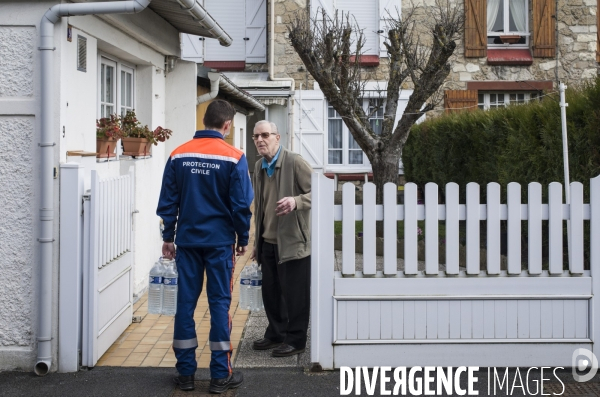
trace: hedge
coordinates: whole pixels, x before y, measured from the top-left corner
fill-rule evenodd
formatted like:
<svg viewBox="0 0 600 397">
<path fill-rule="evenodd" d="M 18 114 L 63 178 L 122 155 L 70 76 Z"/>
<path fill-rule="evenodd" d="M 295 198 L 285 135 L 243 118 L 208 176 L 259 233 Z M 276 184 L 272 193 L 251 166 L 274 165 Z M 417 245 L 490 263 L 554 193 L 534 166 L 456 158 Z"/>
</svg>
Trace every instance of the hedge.
<svg viewBox="0 0 600 397">
<path fill-rule="evenodd" d="M 482 202 L 485 202 L 485 185 L 490 182 L 498 182 L 502 187 L 504 196 L 507 183 L 517 182 L 522 185 L 523 203 L 527 202 L 527 184 L 536 181 L 542 184 L 545 200 L 547 193 L 547 185 L 554 181 L 564 183 L 562 137 L 558 93 L 547 95 L 543 100 L 521 105 L 514 105 L 495 110 L 446 114 L 413 127 L 403 151 L 403 161 L 406 180 L 422 186 L 429 182 L 435 182 L 442 188 L 448 181 L 460 184 L 463 201 L 466 183 L 477 182 L 481 185 Z M 577 88 L 570 88 L 566 91 L 570 181 L 581 181 L 584 185 L 585 198 L 589 200 L 589 179 L 600 174 L 600 77 L 593 82 Z"/>
</svg>

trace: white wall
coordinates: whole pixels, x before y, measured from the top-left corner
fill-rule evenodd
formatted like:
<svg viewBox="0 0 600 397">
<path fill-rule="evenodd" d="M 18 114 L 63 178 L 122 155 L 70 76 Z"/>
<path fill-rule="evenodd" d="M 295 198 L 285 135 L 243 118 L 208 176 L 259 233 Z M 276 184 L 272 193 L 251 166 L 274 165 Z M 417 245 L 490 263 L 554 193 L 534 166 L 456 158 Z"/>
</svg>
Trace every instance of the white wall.
<svg viewBox="0 0 600 397">
<path fill-rule="evenodd" d="M 269 105 L 268 108 L 268 115 L 267 117 L 268 121 L 275 123 L 281 136 L 280 144 L 287 149 L 289 147 L 288 143 L 290 138 L 287 130 L 288 128 L 288 115 L 287 106 L 275 105 Z"/>
<path fill-rule="evenodd" d="M 234 142 L 233 142 L 235 147 L 242 150 L 246 154 L 246 123 L 247 117 L 243 114 L 238 112 L 234 117 L 234 125 L 235 129 Z"/>
<path fill-rule="evenodd" d="M 40 150 L 38 146 L 39 120 L 39 74 L 38 39 L 37 32 L 42 15 L 54 2 L 38 2 L 23 3 L 0 2 L 0 112 L 0 198 L 3 204 L 0 209 L 0 281 L 4 289 L 0 295 L 0 370 L 19 369 L 31 371 L 35 361 L 36 351 L 38 284 L 39 244 L 36 240 L 39 235 L 39 196 Z M 53 270 L 53 286 L 57 281 L 57 266 Z M 53 325 L 53 338 L 56 338 L 56 321 Z M 55 53 L 58 57 L 62 50 L 57 46 Z M 53 86 L 58 87 L 60 79 L 56 78 Z M 57 258 L 57 242 L 53 246 Z M 55 221 L 55 233 L 59 227 Z M 55 308 L 52 317 L 57 318 Z M 56 354 L 56 343 L 52 351 Z"/>
<path fill-rule="evenodd" d="M 165 144 L 167 156 L 177 147 L 193 138 L 194 133 L 196 130 L 196 97 L 197 91 L 196 80 L 197 68 L 196 63 L 186 61 L 178 60 L 173 71 L 167 73 L 166 96 L 166 103 L 169 110 L 166 114 L 166 126 L 173 131 L 173 135 Z"/>
<path fill-rule="evenodd" d="M 16 1 L 0 0 L 0 133 L 0 194 L 3 204 L 0 208 L 0 279 L 4 288 L 0 298 L 0 371 L 14 369 L 31 371 L 36 358 L 37 310 L 39 283 L 39 214 L 39 165 L 40 69 L 38 45 L 39 22 L 46 11 L 59 1 Z M 166 103 L 166 82 L 164 70 L 164 54 L 179 54 L 178 35 L 174 29 L 153 29 L 155 36 L 145 35 L 144 40 L 149 43 L 154 41 L 160 45 L 145 45 L 126 33 L 127 29 L 112 27 L 110 18 L 86 17 L 69 17 L 68 21 L 73 27 L 72 42 L 67 41 L 67 18 L 55 24 L 54 76 L 53 83 L 55 100 L 53 104 L 54 122 L 52 126 L 56 167 L 66 159 L 66 150 L 95 151 L 95 121 L 98 116 L 98 50 L 136 66 L 136 107 L 141 121 L 153 128 L 159 125 L 167 127 L 166 120 L 175 107 Z M 134 167 L 136 179 L 136 209 L 140 212 L 134 216 L 135 293 L 141 293 L 145 287 L 148 270 L 159 255 L 162 242 L 158 231 L 159 220 L 155 212 L 165 158 L 165 143 L 153 148 L 153 158 L 143 160 L 123 160 L 107 163 L 97 163 L 93 166 L 104 176 L 119 175 Z M 58 302 L 59 177 L 54 181 L 54 229 L 52 287 L 52 371 L 57 368 Z M 87 72 L 76 71 L 77 34 L 87 37 Z M 129 17 L 138 24 L 145 25 L 157 18 L 156 14 L 145 13 Z M 189 83 L 195 98 L 195 67 Z M 195 104 L 191 116 L 193 130 L 195 122 Z"/>
</svg>

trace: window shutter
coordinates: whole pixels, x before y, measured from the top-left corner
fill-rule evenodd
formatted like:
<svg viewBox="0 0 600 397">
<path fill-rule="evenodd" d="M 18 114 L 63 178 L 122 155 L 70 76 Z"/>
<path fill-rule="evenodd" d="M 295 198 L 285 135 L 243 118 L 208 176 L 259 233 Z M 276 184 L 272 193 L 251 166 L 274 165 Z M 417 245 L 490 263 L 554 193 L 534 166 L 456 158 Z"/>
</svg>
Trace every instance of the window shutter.
<svg viewBox="0 0 600 397">
<path fill-rule="evenodd" d="M 322 20 L 322 11 L 321 9 L 325 10 L 326 14 L 331 18 L 333 18 L 335 14 L 334 11 L 333 0 L 310 0 L 310 7 L 311 17 L 312 17 L 318 20 Z"/>
<path fill-rule="evenodd" d="M 336 8 L 339 16 L 344 15 L 349 13 L 351 19 L 351 23 L 356 23 L 363 32 L 365 43 L 362 52 L 365 55 L 375 55 L 379 56 L 379 37 L 377 32 L 379 29 L 379 13 L 376 7 L 370 2 L 362 0 L 336 0 Z M 354 44 L 352 48 L 353 53 L 356 49 Z"/>
<path fill-rule="evenodd" d="M 205 38 L 204 37 L 181 33 L 181 58 L 184 60 L 191 61 L 197 63 L 203 63 L 203 47 Z"/>
<path fill-rule="evenodd" d="M 533 57 L 555 57 L 555 51 L 556 47 L 555 38 L 555 19 L 552 17 L 556 14 L 555 7 L 555 0 L 533 0 Z"/>
<path fill-rule="evenodd" d="M 446 113 L 466 111 L 473 111 L 477 109 L 478 101 L 478 90 L 445 90 L 444 93 L 444 106 Z"/>
<path fill-rule="evenodd" d="M 400 0 L 379 0 L 379 11 L 380 17 L 379 21 L 380 51 L 380 57 L 388 57 L 387 50 L 384 44 L 385 38 L 389 29 L 388 21 L 392 18 L 396 18 L 400 16 L 401 11 L 401 7 Z"/>
<path fill-rule="evenodd" d="M 245 37 L 246 51 L 246 63 L 266 63 L 267 39 L 266 27 L 267 21 L 266 0 L 246 0 L 246 33 Z"/>
<path fill-rule="evenodd" d="M 485 57 L 487 53 L 487 0 L 465 0 L 465 57 Z"/>
<path fill-rule="evenodd" d="M 321 90 L 304 90 L 300 91 L 296 91 L 294 105 L 294 151 L 301 154 L 304 159 L 311 165 L 314 170 L 323 170 L 323 166 L 327 153 L 325 147 L 326 147 L 327 115 L 324 95 Z M 300 121 L 302 128 L 302 148 L 300 148 Z M 299 100 L 301 94 L 302 101 Z"/>
<path fill-rule="evenodd" d="M 205 0 L 205 7 L 208 12 L 233 39 L 232 44 L 228 47 L 221 46 L 217 39 L 206 39 L 205 44 L 205 61 L 241 61 L 245 62 L 246 56 L 246 42 L 244 39 L 246 31 L 245 0 Z"/>
</svg>

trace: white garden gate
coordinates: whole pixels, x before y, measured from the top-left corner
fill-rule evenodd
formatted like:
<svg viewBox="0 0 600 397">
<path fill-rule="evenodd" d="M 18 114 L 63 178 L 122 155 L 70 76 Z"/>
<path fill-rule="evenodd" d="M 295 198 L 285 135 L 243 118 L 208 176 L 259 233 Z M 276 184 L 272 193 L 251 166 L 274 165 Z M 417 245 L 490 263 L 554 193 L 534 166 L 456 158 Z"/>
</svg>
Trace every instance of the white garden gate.
<svg viewBox="0 0 600 397">
<path fill-rule="evenodd" d="M 133 248 L 132 215 L 134 211 L 134 175 L 132 167 L 127 174 L 117 177 L 101 178 L 97 172 L 88 170 L 80 163 L 66 163 L 61 165 L 60 236 L 59 323 L 59 372 L 75 372 L 82 366 L 93 367 L 102 355 L 122 333 L 132 321 L 132 282 Z M 91 181 L 86 181 L 86 172 Z"/>
<path fill-rule="evenodd" d="M 363 205 L 355 205 L 355 185 L 344 184 L 342 205 L 334 205 L 334 182 L 315 172 L 312 179 L 311 361 L 327 369 L 349 366 L 571 366 L 572 353 L 577 348 L 587 348 L 599 356 L 600 324 L 600 304 L 595 296 L 600 290 L 600 177 L 592 179 L 590 204 L 583 204 L 583 184 L 576 182 L 571 184 L 571 205 L 562 204 L 562 185 L 554 182 L 548 186 L 549 204 L 542 204 L 542 186 L 538 183 L 528 184 L 527 204 L 521 203 L 521 186 L 515 182 L 507 185 L 507 204 L 500 203 L 500 184 L 487 184 L 487 204 L 480 204 L 480 186 L 474 183 L 467 184 L 466 204 L 459 204 L 459 186 L 453 183 L 446 184 L 444 205 L 438 204 L 438 186 L 432 183 L 426 184 L 424 205 L 417 202 L 417 186 L 409 182 L 404 189 L 404 205 L 397 205 L 397 186 L 390 183 L 384 187 L 384 205 L 375 205 L 375 186 L 369 183 L 364 186 Z M 355 220 L 363 220 L 363 271 L 356 271 L 355 248 Z M 340 272 L 334 269 L 334 220 L 342 222 L 343 237 Z M 376 242 L 375 227 L 377 219 L 384 222 L 383 269 L 376 271 Z M 422 271 L 418 270 L 418 223 L 421 219 L 425 222 L 425 263 Z M 404 220 L 404 269 L 397 270 L 397 223 Z M 446 220 L 445 271 L 439 271 L 439 220 Z M 528 269 L 521 269 L 521 222 L 526 220 L 528 233 Z M 549 264 L 547 271 L 542 269 L 542 220 L 548 220 Z M 466 223 L 466 267 L 459 267 L 459 220 Z M 568 270 L 563 270 L 563 220 L 569 220 L 570 246 Z M 500 233 L 502 219 L 507 221 L 507 243 L 506 270 L 501 270 Z M 484 221 L 487 229 L 486 270 L 482 270 L 480 259 L 480 222 Z M 584 232 L 587 219 L 590 224 L 590 270 L 584 270 Z"/>
<path fill-rule="evenodd" d="M 118 177 L 102 179 L 96 171 L 91 171 L 91 190 L 89 195 L 85 196 L 84 206 L 83 291 L 83 315 L 82 366 L 93 367 L 98 360 L 131 323 L 133 310 L 133 288 L 132 217 L 134 210 L 134 180 L 133 173 L 131 169 L 128 174 Z"/>
</svg>

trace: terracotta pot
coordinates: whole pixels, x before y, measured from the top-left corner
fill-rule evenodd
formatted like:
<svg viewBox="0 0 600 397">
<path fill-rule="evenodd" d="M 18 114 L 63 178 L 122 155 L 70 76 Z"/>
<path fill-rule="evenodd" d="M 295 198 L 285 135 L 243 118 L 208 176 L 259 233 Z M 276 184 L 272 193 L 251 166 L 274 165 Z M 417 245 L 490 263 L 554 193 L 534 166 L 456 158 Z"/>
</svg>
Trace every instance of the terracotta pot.
<svg viewBox="0 0 600 397">
<path fill-rule="evenodd" d="M 123 146 L 123 155 L 128 155 L 134 157 L 143 156 L 147 156 L 151 155 L 152 145 L 148 139 L 144 138 L 122 138 Z"/>
<path fill-rule="evenodd" d="M 116 156 L 115 149 L 116 149 L 117 141 L 115 138 L 105 138 L 101 139 L 97 138 L 96 153 L 97 153 L 96 158 L 112 158 Z"/>
</svg>

